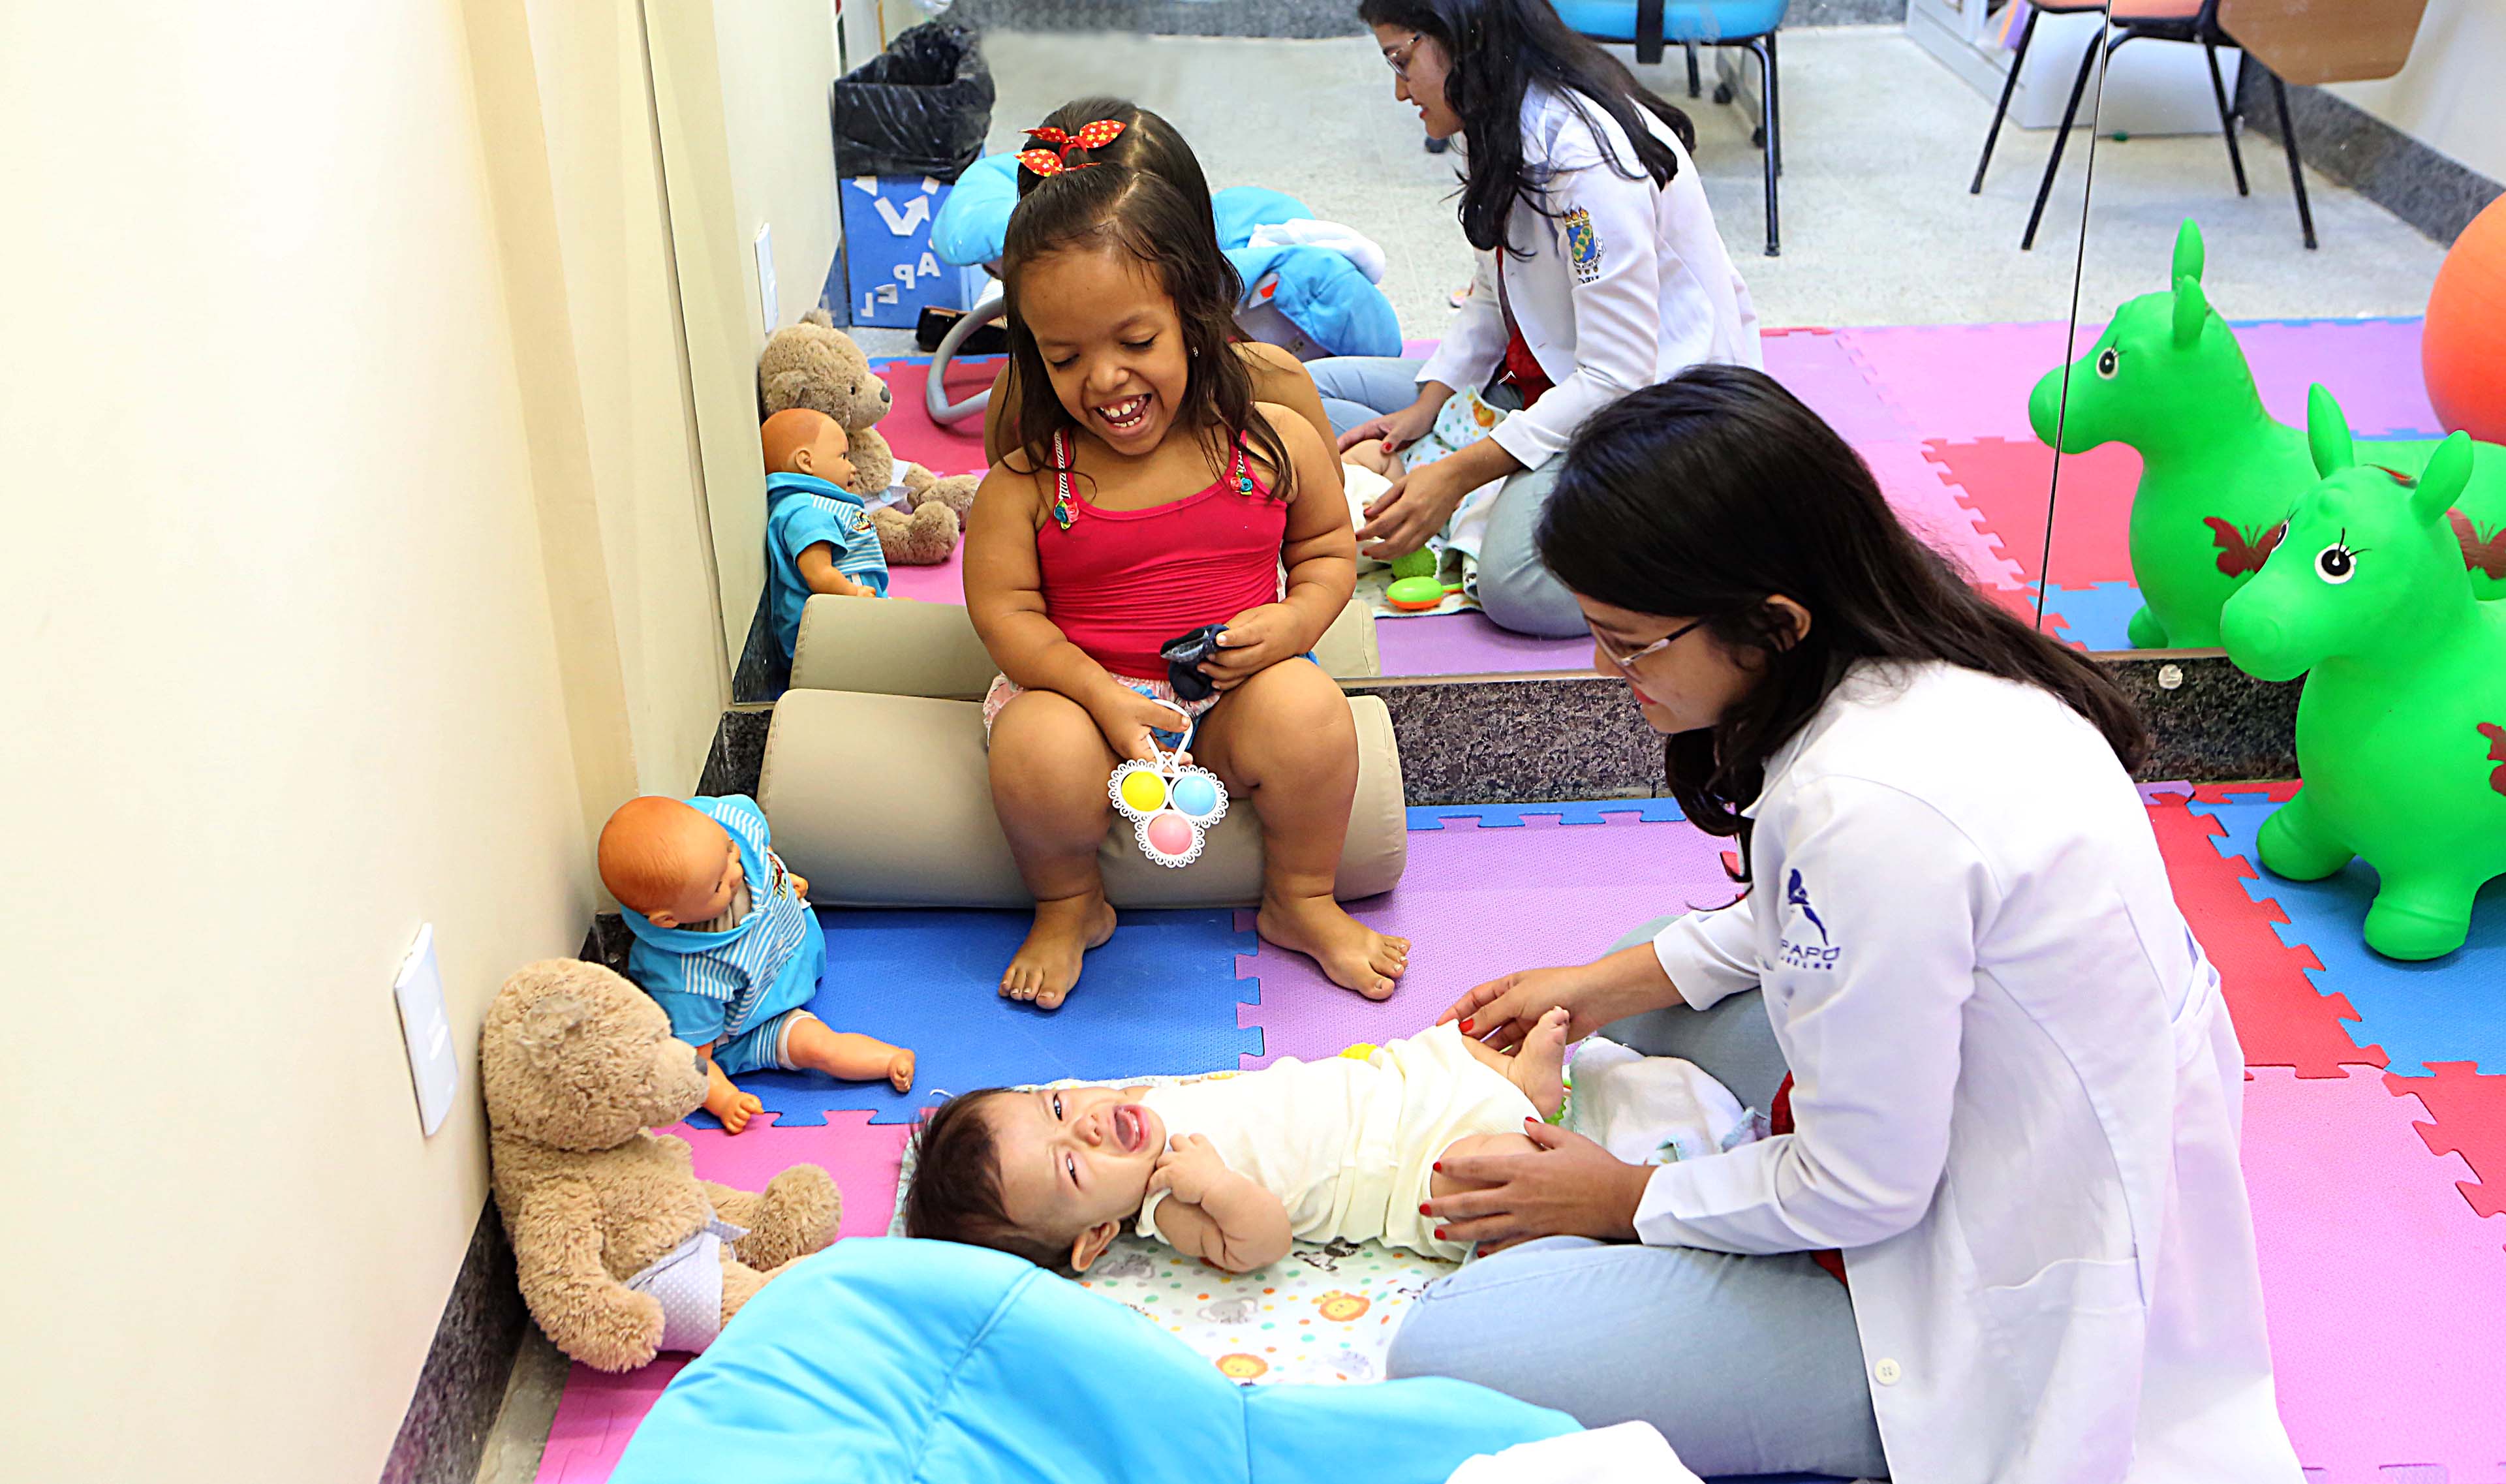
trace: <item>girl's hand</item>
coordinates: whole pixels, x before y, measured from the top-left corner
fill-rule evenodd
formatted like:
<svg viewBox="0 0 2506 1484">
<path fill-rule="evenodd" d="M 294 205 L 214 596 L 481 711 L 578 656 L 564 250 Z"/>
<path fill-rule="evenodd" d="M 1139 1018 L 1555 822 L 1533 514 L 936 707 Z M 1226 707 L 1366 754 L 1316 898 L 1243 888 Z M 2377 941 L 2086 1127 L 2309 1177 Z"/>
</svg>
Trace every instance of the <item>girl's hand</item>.
<svg viewBox="0 0 2506 1484">
<path fill-rule="evenodd" d="M 1368 524 L 1356 533 L 1362 555 L 1387 561 L 1422 549 L 1431 537 L 1441 532 L 1472 487 L 1455 478 L 1455 455 L 1423 465 L 1393 481 L 1390 488 L 1366 509 Z"/>
<path fill-rule="evenodd" d="M 1440 1220 L 1439 1237 L 1477 1244 L 1484 1254 L 1537 1237 L 1564 1235 L 1622 1241 L 1636 1238 L 1635 1217 L 1652 1173 L 1651 1167 L 1625 1164 L 1589 1138 L 1526 1118 L 1523 1133 L 1541 1148 L 1527 1153 L 1449 1157 L 1438 1167 L 1447 1177 L 1484 1187 L 1450 1193 L 1428 1202 L 1429 1213 Z"/>
<path fill-rule="evenodd" d="M 1578 1040 L 1639 1007 L 1618 1003 L 1619 997 L 1597 982 L 1592 965 L 1521 970 L 1478 986 L 1463 995 L 1441 1014 L 1437 1023 L 1458 1022 L 1462 1034 L 1477 1036 L 1501 1051 L 1518 1046 L 1550 1009 L 1566 1008 L 1570 1017 L 1566 1034 L 1569 1041 Z"/>
<path fill-rule="evenodd" d="M 1232 618 L 1217 639 L 1219 650 L 1198 668 L 1222 692 L 1230 690 L 1269 666 L 1305 653 L 1307 646 L 1299 643 L 1299 615 L 1284 603 L 1269 603 L 1249 609 Z"/>
<path fill-rule="evenodd" d="M 1450 393 L 1431 397 L 1423 395 L 1410 407 L 1369 419 L 1338 437 L 1338 451 L 1342 452 L 1370 439 L 1381 439 L 1387 453 L 1398 452 L 1400 449 L 1415 442 L 1428 431 Z"/>
<path fill-rule="evenodd" d="M 1206 1136 L 1181 1135 L 1171 1138 L 1168 1149 L 1161 1153 L 1145 1188 L 1150 1195 L 1162 1190 L 1169 1191 L 1174 1199 L 1194 1206 L 1205 1206 L 1213 1186 L 1232 1174 Z"/>
<path fill-rule="evenodd" d="M 1179 732 L 1187 728 L 1187 718 L 1178 710 L 1110 681 L 1106 694 L 1087 707 L 1118 759 L 1155 761 L 1162 753 L 1149 734 L 1153 731 Z M 1189 753 L 1178 754 L 1177 762 L 1189 762 Z"/>
</svg>

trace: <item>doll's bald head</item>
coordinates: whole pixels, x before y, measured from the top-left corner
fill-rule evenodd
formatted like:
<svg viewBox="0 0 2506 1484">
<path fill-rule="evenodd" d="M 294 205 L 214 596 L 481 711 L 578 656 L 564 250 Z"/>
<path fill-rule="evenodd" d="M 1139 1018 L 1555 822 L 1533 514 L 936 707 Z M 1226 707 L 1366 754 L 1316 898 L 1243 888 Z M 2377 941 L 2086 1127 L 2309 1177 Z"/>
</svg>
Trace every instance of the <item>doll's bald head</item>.
<svg viewBox="0 0 2506 1484">
<path fill-rule="evenodd" d="M 734 840 L 717 821 L 682 801 L 661 795 L 635 798 L 616 811 L 603 828 L 597 848 L 598 870 L 605 886 L 622 905 L 643 915 L 658 927 L 682 927 L 711 922 L 727 910 L 745 875 Z"/>
<path fill-rule="evenodd" d="M 842 425 L 825 414 L 807 408 L 790 408 L 769 416 L 761 428 L 764 455 L 767 472 L 807 474 L 849 489 L 857 476 L 849 454 L 849 438 Z"/>
</svg>

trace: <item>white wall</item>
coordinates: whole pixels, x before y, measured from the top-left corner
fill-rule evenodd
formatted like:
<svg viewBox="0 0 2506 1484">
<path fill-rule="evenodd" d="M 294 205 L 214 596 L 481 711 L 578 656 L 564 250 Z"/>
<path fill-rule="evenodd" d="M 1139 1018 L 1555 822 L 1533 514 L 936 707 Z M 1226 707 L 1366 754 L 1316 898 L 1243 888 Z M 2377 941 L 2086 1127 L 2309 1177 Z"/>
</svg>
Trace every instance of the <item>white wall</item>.
<svg viewBox="0 0 2506 1484">
<path fill-rule="evenodd" d="M 2408 64 L 2393 79 L 2330 86 L 2329 90 L 2492 180 L 2506 181 L 2506 89 L 2499 85 L 2506 72 L 2506 5 L 2497 0 L 2429 0 Z"/>
<path fill-rule="evenodd" d="M 525 959 L 574 951 L 596 901 L 589 830 L 626 793 L 692 784 L 721 706 L 724 662 L 677 337 L 636 0 L 325 0 L 234 7 L 161 2 L 0 9 L 0 480 L 10 523 L 0 553 L 0 767 L 12 783 L 0 808 L 0 996 L 16 1029 L 0 1069 L 0 1178 L 14 1194 L 0 1237 L 10 1425 L 0 1474 L 32 1480 L 357 1481 L 380 1469 L 486 1193 L 482 1118 L 468 1053 L 495 984 Z M 421 1138 L 388 981 L 421 921 L 438 928 L 464 1091 L 443 1132 Z"/>
</svg>

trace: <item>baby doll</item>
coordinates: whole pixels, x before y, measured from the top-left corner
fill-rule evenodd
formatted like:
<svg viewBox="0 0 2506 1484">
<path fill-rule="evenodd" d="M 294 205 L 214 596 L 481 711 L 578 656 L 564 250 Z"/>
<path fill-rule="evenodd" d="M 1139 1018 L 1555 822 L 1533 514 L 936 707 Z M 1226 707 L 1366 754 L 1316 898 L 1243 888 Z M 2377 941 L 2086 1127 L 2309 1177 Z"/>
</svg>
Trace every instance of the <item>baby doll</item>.
<svg viewBox="0 0 2506 1484">
<path fill-rule="evenodd" d="M 648 795 L 631 800 L 610 816 L 598 843 L 598 869 L 634 937 L 628 962 L 630 976 L 668 1013 L 674 1036 L 699 1048 L 707 1067 L 704 1106 L 735 1135 L 764 1104 L 735 1088 L 729 1076 L 754 1070 L 813 1068 L 845 1080 L 886 1079 L 900 1092 L 911 1090 L 915 1054 L 861 1034 L 834 1032 L 804 1008 L 815 994 L 824 964 L 824 936 L 806 900 L 807 885 L 771 851 L 768 820 L 746 796 L 675 799 Z"/>
<path fill-rule="evenodd" d="M 790 408 L 769 416 L 762 429 L 769 507 L 767 530 L 768 567 L 775 632 L 787 661 L 795 651 L 803 608 L 811 594 L 885 597 L 889 572 L 873 518 L 862 497 L 849 488 L 856 481 L 846 431 L 835 418 L 806 408 Z"/>
<path fill-rule="evenodd" d="M 1372 519 L 1372 508 L 1393 481 L 1486 438 L 1507 414 L 1469 389 L 1449 398 L 1425 434 L 1395 452 L 1380 439 L 1367 439 L 1342 452 L 1345 487 L 1354 523 L 1361 527 Z M 1491 482 L 1467 493 L 1444 527 L 1441 545 L 1475 559 L 1481 545 L 1488 510 L 1502 482 Z M 1394 565 L 1399 575 L 1428 575 L 1438 570 L 1430 555 L 1412 571 L 1409 558 Z M 1364 471 L 1360 477 L 1346 477 L 1349 469 Z"/>
<path fill-rule="evenodd" d="M 1050 1267 L 1085 1271 L 1135 1218 L 1137 1232 L 1232 1272 L 1251 1271 L 1285 1256 L 1293 1241 L 1379 1241 L 1440 1258 L 1467 1256 L 1469 1244 L 1440 1239 L 1422 1203 L 1466 1186 L 1436 1169 L 1446 1158 L 1533 1151 L 1524 1121 L 1556 1115 L 1564 1098 L 1561 1071 L 1567 1014 L 1554 1010 L 1510 1057 L 1441 1025 L 1417 1036 L 1309 1065 L 1288 1057 L 1261 1070 L 1164 1087 L 994 1089 L 959 1096 L 932 1113 L 918 1136 L 916 1175 L 904 1199 L 906 1234 L 994 1247 Z"/>
</svg>

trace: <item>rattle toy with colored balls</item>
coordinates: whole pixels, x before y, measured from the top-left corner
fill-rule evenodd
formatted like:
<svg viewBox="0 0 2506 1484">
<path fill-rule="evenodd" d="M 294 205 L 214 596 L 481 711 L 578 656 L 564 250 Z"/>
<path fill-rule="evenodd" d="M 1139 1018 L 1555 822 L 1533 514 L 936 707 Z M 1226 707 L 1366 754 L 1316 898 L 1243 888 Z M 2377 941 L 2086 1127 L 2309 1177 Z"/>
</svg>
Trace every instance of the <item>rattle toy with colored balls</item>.
<svg viewBox="0 0 2506 1484">
<path fill-rule="evenodd" d="M 1205 845 L 1207 831 L 1225 817 L 1229 801 L 1223 781 L 1207 770 L 1182 762 L 1198 721 L 1180 705 L 1160 701 L 1185 716 L 1184 737 L 1172 753 L 1159 752 L 1154 760 L 1128 760 L 1120 765 L 1109 778 L 1109 796 L 1118 813 L 1133 823 L 1136 843 L 1146 857 L 1157 864 L 1178 869 L 1198 860 Z"/>
</svg>

